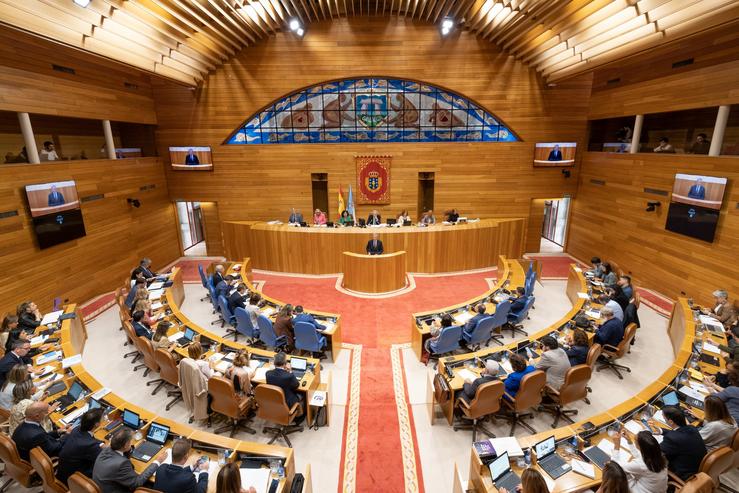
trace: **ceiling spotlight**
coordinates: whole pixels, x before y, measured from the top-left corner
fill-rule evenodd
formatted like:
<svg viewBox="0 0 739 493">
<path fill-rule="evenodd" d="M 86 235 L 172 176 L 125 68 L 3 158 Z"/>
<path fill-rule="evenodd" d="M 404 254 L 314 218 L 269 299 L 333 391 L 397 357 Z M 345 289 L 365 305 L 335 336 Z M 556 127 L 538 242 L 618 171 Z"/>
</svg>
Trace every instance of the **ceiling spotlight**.
<svg viewBox="0 0 739 493">
<path fill-rule="evenodd" d="M 300 22 L 296 19 L 292 19 L 289 24 L 290 29 L 293 31 L 303 30 L 301 28 Z"/>
<path fill-rule="evenodd" d="M 304 30 L 301 28 L 299 28 L 296 32 L 297 35 L 302 37 L 304 34 Z"/>
<path fill-rule="evenodd" d="M 79 6 L 85 8 L 89 5 L 91 0 L 73 0 L 74 3 Z"/>
</svg>

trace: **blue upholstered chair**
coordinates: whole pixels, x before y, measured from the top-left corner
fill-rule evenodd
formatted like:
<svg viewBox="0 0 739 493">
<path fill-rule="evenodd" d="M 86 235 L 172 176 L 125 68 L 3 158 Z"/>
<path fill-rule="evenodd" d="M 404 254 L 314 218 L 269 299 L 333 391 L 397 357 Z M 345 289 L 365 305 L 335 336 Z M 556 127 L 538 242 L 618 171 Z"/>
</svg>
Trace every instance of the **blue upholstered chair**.
<svg viewBox="0 0 739 493">
<path fill-rule="evenodd" d="M 229 307 L 227 299 L 223 296 L 218 296 L 218 307 L 219 307 L 222 319 L 222 327 L 228 325 L 227 329 L 232 333 L 235 329 L 236 319 Z"/>
<path fill-rule="evenodd" d="M 239 334 L 240 334 L 246 337 L 249 344 L 254 344 L 255 339 L 259 339 L 259 330 L 253 326 L 250 315 L 244 308 L 236 307 L 233 312 L 236 322 L 236 329 L 234 333 L 234 340 L 237 340 Z"/>
<path fill-rule="evenodd" d="M 312 353 L 320 353 L 327 347 L 327 340 L 325 336 L 319 334 L 315 326 L 307 322 L 298 322 L 294 324 L 295 342 L 295 348 L 304 351 L 309 351 Z"/>
<path fill-rule="evenodd" d="M 523 330 L 522 322 L 528 317 L 528 313 L 535 300 L 534 296 L 527 297 L 527 299 L 523 308 L 517 312 L 510 312 L 508 316 L 508 323 L 506 324 L 506 328 L 510 329 L 512 337 L 515 337 L 516 332 L 519 332 L 527 336 L 527 332 Z"/>
<path fill-rule="evenodd" d="M 276 348 L 281 348 L 287 346 L 287 341 L 285 335 L 277 337 L 272 323 L 269 318 L 263 315 L 259 315 L 257 319 L 259 334 L 259 339 L 264 343 L 266 347 L 271 349 Z"/>
</svg>

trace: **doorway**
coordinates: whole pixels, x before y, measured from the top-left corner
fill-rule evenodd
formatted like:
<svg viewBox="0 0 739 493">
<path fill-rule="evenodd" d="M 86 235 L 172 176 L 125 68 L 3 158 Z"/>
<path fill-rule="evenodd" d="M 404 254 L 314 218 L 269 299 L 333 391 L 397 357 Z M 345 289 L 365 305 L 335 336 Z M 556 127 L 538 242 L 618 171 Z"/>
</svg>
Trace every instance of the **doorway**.
<svg viewBox="0 0 739 493">
<path fill-rule="evenodd" d="M 434 206 L 434 188 L 435 172 L 419 172 L 418 177 L 418 217 L 419 221 L 424 211 L 433 210 Z"/>
<path fill-rule="evenodd" d="M 304 217 L 309 218 L 313 217 L 313 211 L 319 209 L 325 213 L 327 220 L 330 220 L 328 206 L 328 173 L 311 173 L 312 193 L 313 210 Z"/>
<path fill-rule="evenodd" d="M 185 256 L 206 256 L 206 250 L 203 215 L 200 202 L 189 202 L 179 201 L 175 203 L 176 205 L 180 234 L 183 251 Z"/>
<path fill-rule="evenodd" d="M 544 201 L 544 215 L 542 224 L 540 248 L 540 252 L 562 252 L 564 248 L 570 204 L 570 198 L 566 197 L 559 199 L 550 199 Z"/>
</svg>

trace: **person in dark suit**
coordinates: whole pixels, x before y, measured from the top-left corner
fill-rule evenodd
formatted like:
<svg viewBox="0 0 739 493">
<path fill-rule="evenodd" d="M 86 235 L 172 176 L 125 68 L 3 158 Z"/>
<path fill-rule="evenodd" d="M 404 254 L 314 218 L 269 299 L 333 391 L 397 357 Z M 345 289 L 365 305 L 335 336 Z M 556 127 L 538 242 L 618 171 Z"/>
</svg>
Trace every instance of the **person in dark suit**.
<svg viewBox="0 0 739 493">
<path fill-rule="evenodd" d="M 527 298 L 525 295 L 525 288 L 521 286 L 516 288 L 516 297 L 512 301 L 510 311 L 512 313 L 518 313 L 525 308 Z"/>
<path fill-rule="evenodd" d="M 194 149 L 189 149 L 188 153 L 185 158 L 185 165 L 198 165 L 200 164 L 198 156 L 195 154 Z"/>
<path fill-rule="evenodd" d="M 224 280 L 224 274 L 223 274 L 225 270 L 224 266 L 220 264 L 218 264 L 215 268 L 212 277 L 212 283 L 214 287 L 218 286 L 218 284 Z"/>
<path fill-rule="evenodd" d="M 696 178 L 694 185 L 691 186 L 688 192 L 688 197 L 699 200 L 705 200 L 705 188 L 702 178 Z"/>
<path fill-rule="evenodd" d="M 300 403 L 301 399 L 296 391 L 300 386 L 299 380 L 292 374 L 290 366 L 287 362 L 286 353 L 280 352 L 274 356 L 274 364 L 275 368 L 266 372 L 266 383 L 270 385 L 274 385 L 279 387 L 283 390 L 288 408 L 292 408 L 296 403 Z M 304 409 L 299 412 L 304 418 Z M 302 421 L 302 417 L 298 419 Z M 296 423 L 300 422 L 296 419 Z"/>
<path fill-rule="evenodd" d="M 40 311 L 35 303 L 31 301 L 27 301 L 20 304 L 17 309 L 16 313 L 18 317 L 19 328 L 29 333 L 34 333 L 35 329 L 40 326 L 42 318 Z"/>
<path fill-rule="evenodd" d="M 304 219 L 302 213 L 298 210 L 293 208 L 288 221 L 289 224 L 299 224 L 304 222 Z"/>
<path fill-rule="evenodd" d="M 155 474 L 161 463 L 167 458 L 167 450 L 163 449 L 150 465 L 140 474 L 136 473 L 129 458 L 132 451 L 133 430 L 123 426 L 113 436 L 110 441 L 110 447 L 104 447 L 95 461 L 92 478 L 100 488 L 103 493 L 129 493 L 142 486 Z"/>
<path fill-rule="evenodd" d="M 216 293 L 216 300 L 220 295 L 228 299 L 231 290 L 236 278 L 230 274 L 225 276 L 223 280 L 216 285 L 214 285 Z"/>
<path fill-rule="evenodd" d="M 555 144 L 554 149 L 549 153 L 548 157 L 548 161 L 561 161 L 562 159 L 562 153 L 558 144 Z"/>
<path fill-rule="evenodd" d="M 672 430 L 666 430 L 662 432 L 664 438 L 660 446 L 668 462 L 668 469 L 682 479 L 686 480 L 698 471 L 702 460 L 707 453 L 704 442 L 697 428 L 687 424 L 684 412 L 677 406 L 666 406 L 662 409 L 665 420 Z"/>
<path fill-rule="evenodd" d="M 69 476 L 78 471 L 91 478 L 95 462 L 102 449 L 103 442 L 94 438 L 93 433 L 101 424 L 103 413 L 102 409 L 98 408 L 89 410 L 81 416 L 80 425 L 69 434 L 63 444 L 59 454 L 59 464 L 56 477 L 66 485 Z"/>
<path fill-rule="evenodd" d="M 473 332 L 480 320 L 487 317 L 486 312 L 486 308 L 484 303 L 480 303 L 474 309 L 476 313 L 473 317 L 468 320 L 463 329 L 463 332 L 470 334 Z"/>
<path fill-rule="evenodd" d="M 607 307 L 603 307 L 600 311 L 601 314 L 606 320 L 597 330 L 594 336 L 594 342 L 603 345 L 611 345 L 609 346 L 617 347 L 623 339 L 624 335 L 624 330 L 623 323 L 614 316 L 613 310 Z"/>
<path fill-rule="evenodd" d="M 381 220 L 381 216 L 375 208 L 368 217 L 366 224 L 369 225 L 380 225 L 382 221 Z"/>
<path fill-rule="evenodd" d="M 485 363 L 485 370 L 482 372 L 480 377 L 473 380 L 466 380 L 463 386 L 463 391 L 460 395 L 460 397 L 469 403 L 473 400 L 480 385 L 490 382 L 498 380 L 498 376 L 500 367 L 499 363 L 489 358 Z"/>
<path fill-rule="evenodd" d="M 303 322 L 308 323 L 314 326 L 318 331 L 322 331 L 326 329 L 326 326 L 316 321 L 313 316 L 307 313 L 304 313 L 304 309 L 302 305 L 297 305 L 294 310 L 295 316 L 293 319 L 293 325 L 299 322 Z"/>
<path fill-rule="evenodd" d="M 129 292 L 124 303 L 130 310 L 134 306 L 136 299 L 136 294 L 139 289 L 146 289 L 146 280 L 142 277 L 137 277 L 135 283 Z"/>
<path fill-rule="evenodd" d="M 50 189 L 51 190 L 48 196 L 48 207 L 60 206 L 65 204 L 65 200 L 63 194 L 58 191 L 56 186 L 52 185 Z"/>
<path fill-rule="evenodd" d="M 246 305 L 246 299 L 248 295 L 248 290 L 246 284 L 240 283 L 237 287 L 235 291 L 228 296 L 228 306 L 232 313 L 233 313 L 236 308 L 240 308 L 245 309 Z"/>
<path fill-rule="evenodd" d="M 586 363 L 589 350 L 589 343 L 587 334 L 584 330 L 577 328 L 568 338 L 568 344 L 569 348 L 565 350 L 571 366 L 574 366 Z"/>
<path fill-rule="evenodd" d="M 289 304 L 285 304 L 280 310 L 276 316 L 273 326 L 274 331 L 277 337 L 285 336 L 289 348 L 294 347 L 294 328 L 292 316 L 293 307 Z"/>
<path fill-rule="evenodd" d="M 0 389 L 4 386 L 8 373 L 15 365 L 19 364 L 32 365 L 32 360 L 27 356 L 30 350 L 30 342 L 26 340 L 18 339 L 12 345 L 11 351 L 7 352 L 0 361 Z"/>
<path fill-rule="evenodd" d="M 49 413 L 49 403 L 40 401 L 31 403 L 26 409 L 25 414 L 25 421 L 16 428 L 12 436 L 12 438 L 16 445 L 20 458 L 29 462 L 30 456 L 30 451 L 36 447 L 40 447 L 51 458 L 57 457 L 63 445 L 65 430 L 61 432 L 58 431 L 48 432 L 43 428 L 43 423 Z"/>
<path fill-rule="evenodd" d="M 384 248 L 381 240 L 378 239 L 379 237 L 377 233 L 374 233 L 371 240 L 367 242 L 366 250 L 367 254 L 372 255 L 380 255 L 384 253 Z"/>
<path fill-rule="evenodd" d="M 151 330 L 143 321 L 145 314 L 143 310 L 139 310 L 134 312 L 132 318 L 133 322 L 132 325 L 137 337 L 144 337 L 151 340 L 153 335 Z"/>
<path fill-rule="evenodd" d="M 151 265 L 151 259 L 147 258 L 143 258 L 140 262 L 139 266 L 132 271 L 131 278 L 132 281 L 137 279 L 140 275 L 143 278 L 148 281 L 154 279 L 157 275 L 150 269 Z"/>
<path fill-rule="evenodd" d="M 180 438 L 175 440 L 172 447 L 172 464 L 162 464 L 157 470 L 153 489 L 166 493 L 205 493 L 208 486 L 208 472 L 209 460 L 198 461 L 191 453 L 191 444 L 189 439 Z M 197 481 L 193 473 L 198 473 Z"/>
</svg>

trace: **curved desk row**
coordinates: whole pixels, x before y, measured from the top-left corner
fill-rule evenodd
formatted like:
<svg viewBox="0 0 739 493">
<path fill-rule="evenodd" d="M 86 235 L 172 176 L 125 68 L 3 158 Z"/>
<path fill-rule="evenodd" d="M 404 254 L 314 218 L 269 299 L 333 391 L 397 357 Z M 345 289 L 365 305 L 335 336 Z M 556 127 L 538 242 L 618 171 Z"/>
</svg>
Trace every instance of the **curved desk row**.
<svg viewBox="0 0 739 493">
<path fill-rule="evenodd" d="M 175 437 L 185 437 L 190 439 L 198 453 L 208 456 L 217 464 L 219 456 L 228 455 L 228 460 L 235 461 L 241 456 L 258 457 L 282 460 L 286 474 L 281 478 L 273 474 L 272 481 L 278 481 L 277 491 L 286 492 L 295 474 L 294 452 L 291 448 L 233 439 L 197 429 L 151 412 L 127 401 L 101 385 L 98 380 L 87 372 L 81 363 L 81 358 L 72 358 L 82 353 L 87 336 L 82 316 L 75 305 L 66 305 L 64 314 L 75 314 L 76 318 L 61 321 L 59 331 L 53 334 L 60 339 L 54 346 L 34 358 L 34 365 L 54 373 L 35 383 L 40 384 L 59 374 L 68 388 L 47 398 L 49 403 L 67 391 L 73 382 L 77 381 L 87 389 L 87 394 L 63 412 L 55 412 L 50 415 L 51 420 L 58 426 L 65 426 L 64 418 L 74 411 L 88 406 L 89 399 L 94 398 L 108 410 L 103 423 L 94 433 L 95 437 L 107 443 L 108 432 L 105 427 L 119 416 L 124 409 L 136 412 L 145 423 L 141 429 L 143 435 L 146 435 L 147 428 L 153 421 L 170 427 L 170 436 L 165 446 L 170 448 Z M 148 462 L 131 460 L 137 472 L 142 472 L 153 459 Z M 215 491 L 215 476 L 209 480 L 209 492 Z M 311 491 L 309 476 L 306 482 L 306 492 Z M 144 438 L 136 440 L 135 446 Z M 54 356 L 49 362 L 44 359 Z"/>
<path fill-rule="evenodd" d="M 337 228 L 315 227 L 303 228 L 249 221 L 227 221 L 222 223 L 225 252 L 227 258 L 251 258 L 253 268 L 272 271 L 311 274 L 333 274 L 341 272 L 342 253 L 346 251 L 353 252 L 365 252 L 367 243 L 372 237 L 373 233 L 377 233 L 384 246 L 384 251 L 389 253 L 403 251 L 407 252 L 407 268 L 409 272 L 429 273 L 454 272 L 488 267 L 496 264 L 499 254 L 514 258 L 522 256 L 525 233 L 525 219 L 521 218 L 505 219 L 484 219 L 477 222 L 457 225 L 445 225 L 439 224 L 427 227 L 351 227 Z"/>
<path fill-rule="evenodd" d="M 575 436 L 580 448 L 587 444 L 597 445 L 602 439 L 611 439 L 608 430 L 621 427 L 634 418 L 639 423 L 645 410 L 653 412 L 661 396 L 688 383 L 693 375 L 702 379 L 702 374 L 713 374 L 724 368 L 724 361 L 720 358 L 717 366 L 699 360 L 698 353 L 694 351 L 693 342 L 700 340 L 709 340 L 716 344 L 725 344 L 725 336 L 707 331 L 697 333 L 698 328 L 686 299 L 682 298 L 675 304 L 668 328 L 668 334 L 676 349 L 674 362 L 656 381 L 649 385 L 630 399 L 617 405 L 605 412 L 570 425 L 542 432 L 519 439 L 520 447 L 525 449 L 553 435 L 559 445 L 573 442 Z M 595 467 L 596 478 L 591 479 L 571 471 L 554 481 L 550 491 L 554 493 L 572 493 L 595 487 L 601 482 L 601 471 Z M 469 480 L 471 486 L 478 492 L 497 492 L 488 469 L 472 447 Z M 460 358 L 476 356 L 482 358 L 506 348 L 495 348 L 476 352 L 472 355 L 464 355 Z M 565 446 L 558 448 L 558 452 L 567 460 L 578 457 Z M 681 403 L 682 407 L 689 409 L 699 420 L 703 418 L 703 410 Z M 443 359 L 439 367 L 440 372 L 445 371 L 443 366 L 459 358 Z M 534 335 L 531 339 L 546 335 L 546 330 Z M 520 473 L 521 469 L 513 462 L 512 468 Z M 542 470 L 542 474 L 548 479 L 547 474 Z M 664 427 L 660 422 L 655 424 Z"/>
</svg>

